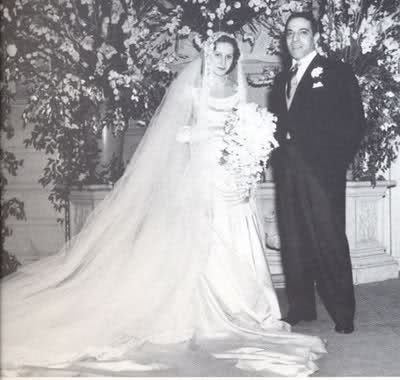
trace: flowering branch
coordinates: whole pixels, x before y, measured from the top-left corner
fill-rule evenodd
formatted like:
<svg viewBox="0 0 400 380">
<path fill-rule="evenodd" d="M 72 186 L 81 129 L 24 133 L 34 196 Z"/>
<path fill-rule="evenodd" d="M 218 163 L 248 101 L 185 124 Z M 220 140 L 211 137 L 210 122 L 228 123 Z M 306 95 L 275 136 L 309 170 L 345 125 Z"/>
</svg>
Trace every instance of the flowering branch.
<svg viewBox="0 0 400 380">
<path fill-rule="evenodd" d="M 174 58 L 173 49 L 180 16 L 179 9 L 161 9 L 156 0 L 114 0 L 110 1 L 96 0 L 44 0 L 36 3 L 24 0 L 8 1 L 2 6 L 6 15 L 18 15 L 15 29 L 6 31 L 14 38 L 14 53 L 7 56 L 5 73 L 8 81 L 13 80 L 25 84 L 29 95 L 28 104 L 23 115 L 24 121 L 32 127 L 32 132 L 25 144 L 44 151 L 49 157 L 40 182 L 43 186 L 51 186 L 50 199 L 57 210 L 61 211 L 66 192 L 59 190 L 61 185 L 68 187 L 72 185 L 93 182 L 99 183 L 106 180 L 93 171 L 98 149 L 92 144 L 93 136 L 98 136 L 104 128 L 110 128 L 115 135 L 123 133 L 132 119 L 146 125 L 159 103 L 173 75 L 168 65 Z"/>
<path fill-rule="evenodd" d="M 385 172 L 399 153 L 400 117 L 400 111 L 396 103 L 395 96 L 400 90 L 400 76 L 398 63 L 400 59 L 400 46 L 399 42 L 400 32 L 400 0 L 390 1 L 342 0 L 328 0 L 321 21 L 323 32 L 321 36 L 321 45 L 323 53 L 350 64 L 359 80 L 365 113 L 367 121 L 367 133 L 354 164 L 353 170 L 356 178 L 369 178 L 374 182 L 378 172 Z"/>
</svg>

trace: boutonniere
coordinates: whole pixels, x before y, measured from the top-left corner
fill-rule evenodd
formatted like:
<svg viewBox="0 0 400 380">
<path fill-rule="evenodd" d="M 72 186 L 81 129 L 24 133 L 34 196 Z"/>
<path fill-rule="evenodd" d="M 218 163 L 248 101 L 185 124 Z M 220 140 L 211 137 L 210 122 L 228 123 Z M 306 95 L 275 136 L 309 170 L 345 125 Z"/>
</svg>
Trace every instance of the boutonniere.
<svg viewBox="0 0 400 380">
<path fill-rule="evenodd" d="M 311 76 L 313 80 L 313 88 L 323 87 L 324 85 L 322 82 L 322 77 L 321 79 L 323 72 L 323 68 L 321 67 L 315 67 L 311 72 Z"/>
</svg>

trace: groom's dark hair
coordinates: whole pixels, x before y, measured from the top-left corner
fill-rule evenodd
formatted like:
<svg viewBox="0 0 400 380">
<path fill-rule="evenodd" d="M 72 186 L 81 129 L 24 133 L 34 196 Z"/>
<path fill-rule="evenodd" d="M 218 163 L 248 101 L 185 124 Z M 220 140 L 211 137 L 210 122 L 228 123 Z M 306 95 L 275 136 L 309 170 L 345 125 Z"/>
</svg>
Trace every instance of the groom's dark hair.
<svg viewBox="0 0 400 380">
<path fill-rule="evenodd" d="M 310 22 L 313 35 L 315 35 L 319 30 L 319 28 L 317 20 L 316 20 L 311 12 L 293 12 L 288 18 L 285 25 L 285 36 L 286 34 L 288 25 L 291 20 L 297 18 L 302 18 L 309 21 Z"/>
</svg>

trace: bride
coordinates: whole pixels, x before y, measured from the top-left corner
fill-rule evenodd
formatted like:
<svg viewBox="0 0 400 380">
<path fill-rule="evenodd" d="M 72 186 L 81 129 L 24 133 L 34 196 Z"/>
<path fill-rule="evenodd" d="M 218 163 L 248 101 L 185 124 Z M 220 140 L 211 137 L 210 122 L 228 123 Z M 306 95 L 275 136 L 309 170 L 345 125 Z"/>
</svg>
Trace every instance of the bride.
<svg viewBox="0 0 400 380">
<path fill-rule="evenodd" d="M 145 371 L 155 374 L 172 369 L 194 376 L 201 367 L 213 366 L 229 373 L 242 373 L 262 375 L 309 375 L 318 369 L 315 362 L 325 351 L 323 342 L 316 337 L 291 333 L 288 325 L 280 320 L 280 310 L 263 253 L 263 246 L 253 199 L 248 199 L 245 192 L 219 162 L 225 119 L 231 110 L 246 100 L 238 44 L 233 36 L 218 32 L 207 41 L 202 56 L 187 65 L 171 85 L 127 169 L 113 191 L 93 212 L 82 231 L 73 241 L 69 249 L 21 269 L 2 283 L 1 360 L 3 374 L 24 375 L 53 374 L 62 369 L 68 373 L 129 373 Z"/>
</svg>

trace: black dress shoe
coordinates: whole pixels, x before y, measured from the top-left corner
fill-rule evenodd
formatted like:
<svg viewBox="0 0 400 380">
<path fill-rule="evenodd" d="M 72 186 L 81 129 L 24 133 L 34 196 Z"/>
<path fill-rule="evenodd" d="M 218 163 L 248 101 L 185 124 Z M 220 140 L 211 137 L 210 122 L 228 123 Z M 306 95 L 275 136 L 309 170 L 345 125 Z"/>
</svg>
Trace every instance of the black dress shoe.
<svg viewBox="0 0 400 380">
<path fill-rule="evenodd" d="M 344 334 L 349 334 L 353 332 L 354 331 L 354 327 L 353 325 L 347 326 L 343 326 L 337 325 L 335 326 L 335 330 L 337 333 Z"/>
<path fill-rule="evenodd" d="M 316 315 L 302 316 L 297 316 L 289 315 L 281 319 L 283 321 L 293 326 L 297 324 L 302 321 L 312 321 L 316 320 Z"/>
</svg>

